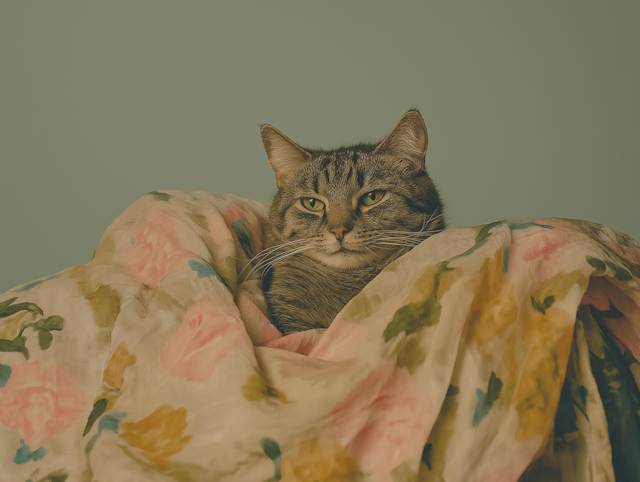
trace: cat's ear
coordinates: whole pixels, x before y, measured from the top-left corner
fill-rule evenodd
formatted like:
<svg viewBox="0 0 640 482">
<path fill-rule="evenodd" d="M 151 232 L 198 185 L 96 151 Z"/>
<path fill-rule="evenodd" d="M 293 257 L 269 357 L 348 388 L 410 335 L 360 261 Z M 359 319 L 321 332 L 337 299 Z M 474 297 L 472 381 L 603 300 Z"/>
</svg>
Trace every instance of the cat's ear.
<svg viewBox="0 0 640 482">
<path fill-rule="evenodd" d="M 425 157 L 428 145 L 428 138 L 426 125 L 420 113 L 416 111 L 409 111 L 402 116 L 388 135 L 375 149 L 374 153 L 384 154 L 392 157 L 398 162 L 399 166 L 403 171 L 413 175 L 424 169 L 425 163 Z"/>
<path fill-rule="evenodd" d="M 307 161 L 311 159 L 311 155 L 277 129 L 269 125 L 264 125 L 261 129 L 261 138 L 271 166 L 276 176 L 276 183 L 278 188 L 282 188 L 286 183 L 288 178 L 300 167 Z"/>
</svg>

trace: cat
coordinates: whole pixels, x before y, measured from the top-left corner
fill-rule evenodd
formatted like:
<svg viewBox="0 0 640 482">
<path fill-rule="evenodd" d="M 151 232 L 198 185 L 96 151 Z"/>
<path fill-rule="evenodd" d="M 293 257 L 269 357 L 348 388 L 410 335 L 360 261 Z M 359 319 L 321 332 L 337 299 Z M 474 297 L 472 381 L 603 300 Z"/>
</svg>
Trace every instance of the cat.
<svg viewBox="0 0 640 482">
<path fill-rule="evenodd" d="M 270 164 L 275 174 L 277 190 L 270 210 L 265 247 L 258 265 L 263 268 L 263 290 L 273 323 L 283 335 L 314 328 L 327 328 L 338 312 L 386 266 L 432 234 L 445 228 L 442 203 L 436 188 L 425 169 L 425 159 L 428 143 L 427 128 L 418 110 L 411 110 L 402 116 L 388 135 L 378 144 L 362 144 L 325 151 L 304 149 L 271 125 L 261 126 L 261 138 Z"/>
</svg>

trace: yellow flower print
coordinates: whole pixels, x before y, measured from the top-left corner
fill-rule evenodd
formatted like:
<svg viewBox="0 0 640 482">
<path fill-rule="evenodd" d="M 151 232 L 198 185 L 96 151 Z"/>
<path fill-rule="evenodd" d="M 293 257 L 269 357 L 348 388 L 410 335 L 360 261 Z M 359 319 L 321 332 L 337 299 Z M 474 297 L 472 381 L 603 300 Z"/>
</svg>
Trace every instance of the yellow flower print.
<svg viewBox="0 0 640 482">
<path fill-rule="evenodd" d="M 104 371 L 103 376 L 103 382 L 110 387 L 121 389 L 124 381 L 123 374 L 126 368 L 134 364 L 137 356 L 129 354 L 129 352 L 124 341 L 123 340 L 117 347 L 109 361 L 107 366 Z"/>
<path fill-rule="evenodd" d="M 345 448 L 337 443 L 321 442 L 316 438 L 301 442 L 297 457 L 284 457 L 281 464 L 282 482 L 344 482 L 353 481 L 359 472 L 357 465 L 346 452 Z"/>
<path fill-rule="evenodd" d="M 273 402 L 278 401 L 284 403 L 288 403 L 286 395 L 282 392 L 275 388 L 268 386 L 260 373 L 256 373 L 248 378 L 246 383 L 242 387 L 242 394 L 244 398 L 250 401 L 261 401 L 265 399 L 268 401 Z"/>
<path fill-rule="evenodd" d="M 143 450 L 146 459 L 158 466 L 166 466 L 170 461 L 171 456 L 181 451 L 192 436 L 181 436 L 187 426 L 186 418 L 187 412 L 185 408 L 180 408 L 173 410 L 171 406 L 166 404 L 160 406 L 150 415 L 135 423 L 122 423 L 120 426 L 123 431 L 119 436 L 129 445 Z"/>
<path fill-rule="evenodd" d="M 545 313 L 534 312 L 521 324 L 524 328 L 523 341 L 531 348 L 523 364 L 514 400 L 520 419 L 519 427 L 516 433 L 516 440 L 527 440 L 539 433 L 545 439 L 553 427 L 557 406 L 565 376 L 573 335 L 573 319 L 566 311 L 550 306 Z"/>
<path fill-rule="evenodd" d="M 86 296 L 87 301 L 89 301 L 93 314 L 95 324 L 100 327 L 107 328 L 112 326 L 120 312 L 121 304 L 120 296 L 116 290 L 109 286 L 105 285 L 100 285 L 97 290 Z"/>
<path fill-rule="evenodd" d="M 470 309 L 465 329 L 467 339 L 476 343 L 479 348 L 483 347 L 495 337 L 501 334 L 517 320 L 518 308 L 513 295 L 513 286 L 502 274 L 502 250 L 498 250 L 493 257 L 487 259 L 481 268 L 478 276 L 479 280 Z"/>
</svg>

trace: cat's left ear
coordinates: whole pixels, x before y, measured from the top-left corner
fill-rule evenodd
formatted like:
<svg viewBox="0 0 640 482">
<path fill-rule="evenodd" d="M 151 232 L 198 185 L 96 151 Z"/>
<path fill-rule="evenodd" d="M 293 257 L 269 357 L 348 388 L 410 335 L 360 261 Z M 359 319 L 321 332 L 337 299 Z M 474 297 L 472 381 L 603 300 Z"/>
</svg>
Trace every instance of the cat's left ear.
<svg viewBox="0 0 640 482">
<path fill-rule="evenodd" d="M 268 157 L 271 166 L 276 176 L 276 182 L 278 189 L 282 188 L 286 183 L 288 178 L 300 167 L 307 161 L 311 159 L 311 154 L 306 151 L 273 126 L 267 125 L 263 125 L 260 131 L 263 145 Z"/>
<path fill-rule="evenodd" d="M 428 141 L 427 129 L 424 120 L 418 111 L 409 111 L 402 116 L 388 135 L 374 150 L 374 154 L 384 154 L 392 157 L 396 160 L 403 171 L 412 175 L 424 170 Z"/>
</svg>

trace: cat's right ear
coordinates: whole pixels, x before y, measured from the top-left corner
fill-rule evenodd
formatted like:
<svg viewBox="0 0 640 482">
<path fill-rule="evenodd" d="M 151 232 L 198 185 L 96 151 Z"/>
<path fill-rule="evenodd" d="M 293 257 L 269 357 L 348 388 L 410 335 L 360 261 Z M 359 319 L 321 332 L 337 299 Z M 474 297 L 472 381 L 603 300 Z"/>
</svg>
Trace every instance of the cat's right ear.
<svg viewBox="0 0 640 482">
<path fill-rule="evenodd" d="M 311 155 L 277 129 L 269 125 L 263 125 L 260 132 L 264 148 L 266 152 L 271 166 L 276 176 L 276 184 L 279 189 L 283 187 L 287 182 L 288 178 L 307 161 L 311 159 Z"/>
<path fill-rule="evenodd" d="M 374 149 L 374 154 L 379 153 L 385 153 L 395 158 L 397 164 L 403 171 L 412 175 L 424 170 L 425 160 L 428 144 L 428 137 L 426 125 L 422 117 L 418 111 L 412 110 L 403 115 L 392 130 L 382 142 Z"/>
</svg>

